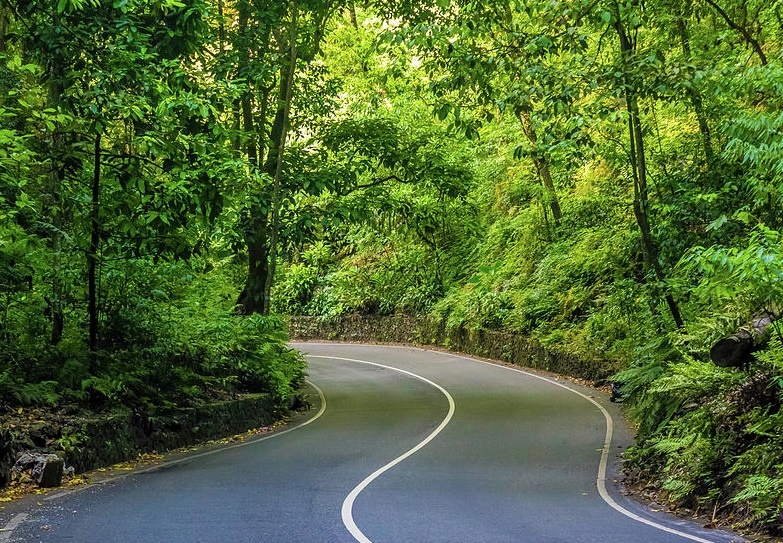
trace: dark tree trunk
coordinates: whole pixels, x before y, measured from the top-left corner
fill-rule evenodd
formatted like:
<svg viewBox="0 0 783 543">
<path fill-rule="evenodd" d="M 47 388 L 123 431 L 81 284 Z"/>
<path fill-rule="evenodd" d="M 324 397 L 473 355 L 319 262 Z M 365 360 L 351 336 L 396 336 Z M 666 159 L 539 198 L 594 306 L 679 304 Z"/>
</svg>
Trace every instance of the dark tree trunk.
<svg viewBox="0 0 783 543">
<path fill-rule="evenodd" d="M 358 26 L 357 15 L 354 1 L 350 1 L 348 7 L 349 13 L 351 25 L 352 25 L 354 29 L 358 30 Z"/>
<path fill-rule="evenodd" d="M 283 99 L 278 115 L 280 119 L 280 131 L 276 145 L 276 160 L 273 178 L 272 210 L 272 220 L 270 236 L 268 266 L 263 292 L 265 310 L 264 314 L 268 314 L 271 309 L 271 290 L 275 274 L 279 239 L 279 215 L 281 203 L 281 185 L 283 173 L 283 162 L 289 127 L 289 119 L 293 96 L 293 81 L 298 55 L 296 41 L 298 14 L 298 4 L 295 0 L 291 2 L 292 17 L 290 31 L 289 45 L 290 49 L 287 70 L 283 78 L 280 92 Z"/>
<path fill-rule="evenodd" d="M 10 10 L 3 4 L 0 8 L 0 53 L 6 52 L 7 48 L 6 37 L 9 31 L 10 25 Z"/>
<path fill-rule="evenodd" d="M 539 156 L 535 150 L 537 143 L 537 135 L 532 124 L 529 112 L 525 111 L 519 110 L 517 116 L 522 126 L 524 132 L 529 142 L 534 149 L 533 160 L 535 166 L 540 180 L 544 188 L 548 204 L 551 210 L 555 225 L 559 225 L 562 218 L 562 213 L 550 169 L 549 162 L 546 157 Z"/>
<path fill-rule="evenodd" d="M 248 269 L 244 287 L 238 299 L 238 313 L 247 315 L 255 313 L 266 315 L 271 311 L 271 300 L 268 294 L 267 285 L 271 287 L 270 278 L 270 253 L 272 230 L 275 226 L 269 224 L 268 211 L 256 205 L 252 205 L 248 210 L 247 224 L 244 225 L 246 246 L 248 251 Z M 282 104 L 276 113 L 272 126 L 267 147 L 269 149 L 263 170 L 270 178 L 274 179 L 278 163 L 277 158 L 282 135 L 285 114 Z M 285 94 L 285 79 L 280 86 L 281 98 Z"/>
<path fill-rule="evenodd" d="M 99 320 L 97 300 L 97 285 L 96 274 L 100 237 L 100 193 L 101 159 L 101 134 L 97 134 L 95 138 L 94 151 L 94 171 L 92 185 L 92 198 L 90 212 L 90 245 L 87 253 L 88 271 L 88 302 L 89 324 L 89 351 L 94 355 L 98 348 L 98 332 Z"/>
<path fill-rule="evenodd" d="M 647 181 L 646 155 L 641 120 L 639 112 L 638 97 L 630 80 L 629 68 L 635 49 L 635 45 L 628 34 L 623 24 L 618 6 L 616 15 L 618 20 L 615 26 L 619 39 L 623 65 L 624 81 L 624 91 L 628 115 L 628 126 L 631 154 L 630 159 L 632 168 L 634 184 L 634 202 L 633 207 L 636 220 L 640 230 L 643 258 L 646 269 L 654 274 L 657 284 L 656 289 L 662 289 L 664 298 L 677 328 L 682 328 L 684 324 L 676 302 L 665 286 L 665 278 L 658 257 L 658 249 L 653 238 L 649 221 L 649 199 Z"/>
<path fill-rule="evenodd" d="M 714 160 L 714 153 L 711 132 L 701 94 L 694 86 L 692 81 L 688 87 L 687 92 L 690 100 L 695 112 L 699 126 L 707 167 L 711 167 Z M 681 16 L 677 18 L 677 27 L 680 38 L 682 50 L 686 60 L 690 62 L 692 57 L 689 32 L 684 17 Z"/>
<path fill-rule="evenodd" d="M 262 294 L 268 268 L 268 235 L 266 211 L 259 204 L 250 204 L 247 210 L 243 227 L 248 256 L 247 274 L 244 287 L 237 300 L 237 312 L 241 314 L 265 313 L 269 311 Z M 254 89 L 250 88 L 240 99 L 236 123 L 241 126 L 245 141 L 244 151 L 254 175 L 258 168 L 260 159 L 259 150 L 258 123 L 263 129 L 264 118 L 257 123 L 255 118 Z M 239 3 L 238 12 L 238 38 L 235 44 L 238 50 L 238 61 L 237 72 L 240 77 L 246 76 L 250 68 L 250 34 L 249 23 L 251 6 L 244 1 Z"/>
<path fill-rule="evenodd" d="M 61 278 L 62 256 L 62 233 L 64 226 L 64 214 L 62 194 L 65 177 L 65 169 L 64 162 L 65 146 L 64 139 L 58 125 L 52 135 L 51 154 L 51 172 L 49 178 L 50 182 L 47 191 L 46 205 L 53 228 L 50 237 L 52 248 L 52 278 L 50 307 L 52 323 L 50 340 L 51 344 L 56 345 L 61 341 L 65 322 L 64 315 L 63 288 Z M 54 51 L 50 62 L 51 70 L 48 92 L 48 103 L 51 108 L 58 109 L 64 93 L 62 82 L 65 76 L 65 62 L 60 51 Z M 56 16 L 54 25 L 59 25 L 59 21 Z"/>
<path fill-rule="evenodd" d="M 271 307 L 270 291 L 273 283 L 279 242 L 279 218 L 282 199 L 283 157 L 285 151 L 293 93 L 293 84 L 297 61 L 311 62 L 318 53 L 328 16 L 333 10 L 329 6 L 313 21 L 314 27 L 310 49 L 298 50 L 297 43 L 299 5 L 296 0 L 288 2 L 291 17 L 288 44 L 281 44 L 280 57 L 287 57 L 280 74 L 275 97 L 272 87 L 257 89 L 253 96 L 261 96 L 261 119 L 255 122 L 255 129 L 259 134 L 253 141 L 254 147 L 247 149 L 248 158 L 258 164 L 260 169 L 272 180 L 272 190 L 266 206 L 254 206 L 249 209 L 248 226 L 251 230 L 246 232 L 246 241 L 250 260 L 245 284 L 238 301 L 238 311 L 247 314 L 254 313 L 269 314 Z M 267 109 L 274 116 L 267 136 L 265 129 Z M 269 28 L 261 38 L 261 45 L 266 48 L 270 44 Z M 244 127 L 246 133 L 250 125 L 248 116 L 243 109 Z"/>
<path fill-rule="evenodd" d="M 240 102 L 242 129 L 245 135 L 246 141 L 246 145 L 245 149 L 249 161 L 253 166 L 257 166 L 258 162 L 257 135 L 256 137 L 255 126 L 253 92 L 249 87 L 242 96 Z M 239 6 L 238 15 L 238 30 L 241 45 L 238 52 L 239 58 L 238 70 L 240 77 L 246 76 L 249 70 L 250 65 L 249 20 L 249 7 L 246 2 L 241 2 Z"/>
<path fill-rule="evenodd" d="M 264 289 L 266 278 L 268 274 L 268 249 L 266 227 L 259 221 L 255 224 L 251 224 L 249 229 L 246 233 L 245 241 L 248 249 L 248 271 L 244 287 L 238 299 L 237 306 L 238 313 L 246 315 L 257 313 L 268 314 L 269 308 L 264 296 Z"/>
</svg>

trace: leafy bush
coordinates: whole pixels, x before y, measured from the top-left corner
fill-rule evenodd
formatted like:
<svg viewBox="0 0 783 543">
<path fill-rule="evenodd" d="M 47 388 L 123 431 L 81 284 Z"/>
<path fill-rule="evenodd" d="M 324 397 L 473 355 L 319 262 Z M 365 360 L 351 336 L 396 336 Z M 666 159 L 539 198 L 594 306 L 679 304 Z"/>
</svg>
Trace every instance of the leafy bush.
<svg viewBox="0 0 783 543">
<path fill-rule="evenodd" d="M 57 406 L 60 395 L 57 391 L 57 382 L 53 381 L 44 381 L 32 383 L 25 382 L 19 379 L 13 379 L 7 370 L 4 372 L 0 373 L 0 402 L 4 401 L 22 406 L 35 405 L 40 405 Z"/>
<path fill-rule="evenodd" d="M 660 346 L 650 348 L 650 356 L 615 377 L 624 383 L 624 393 L 634 418 L 640 422 L 637 444 L 627 452 L 626 466 L 633 478 L 643 481 L 658 481 L 669 500 L 678 504 L 711 508 L 718 503 L 737 508 L 749 527 L 781 528 L 780 508 L 783 498 L 783 464 L 780 460 L 780 451 L 783 447 L 783 420 L 782 405 L 783 352 L 777 337 L 769 349 L 760 354 L 750 373 L 716 367 L 712 364 L 697 361 L 670 349 L 672 356 L 668 361 L 655 357 L 654 353 L 661 352 Z"/>
<path fill-rule="evenodd" d="M 0 373 L 0 402 L 15 405 L 45 404 L 56 405 L 61 398 L 68 401 L 90 401 L 95 408 L 126 406 L 151 415 L 245 392 L 263 392 L 272 394 L 282 406 L 296 391 L 304 377 L 305 364 L 300 355 L 288 348 L 284 323 L 280 317 L 236 316 L 232 310 L 235 292 L 223 289 L 232 268 L 228 263 L 212 264 L 200 272 L 197 264 L 156 264 L 145 259 L 125 263 L 107 273 L 106 288 L 114 295 L 101 328 L 101 348 L 92 358 L 85 352 L 82 332 L 70 329 L 56 348 L 47 347 L 37 364 L 47 371 L 30 374 L 10 366 Z"/>
</svg>

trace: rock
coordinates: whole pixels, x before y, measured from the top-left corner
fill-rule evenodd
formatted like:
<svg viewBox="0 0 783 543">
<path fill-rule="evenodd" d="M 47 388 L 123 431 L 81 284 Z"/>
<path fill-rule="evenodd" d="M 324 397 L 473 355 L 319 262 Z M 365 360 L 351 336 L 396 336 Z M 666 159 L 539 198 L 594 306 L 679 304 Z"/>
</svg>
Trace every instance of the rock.
<svg viewBox="0 0 783 543">
<path fill-rule="evenodd" d="M 28 453 L 22 453 L 17 459 L 11 470 L 13 474 L 17 476 L 22 474 L 25 471 L 33 469 L 36 463 L 36 455 Z"/>
<path fill-rule="evenodd" d="M 60 486 L 62 482 L 64 467 L 64 460 L 58 456 L 53 454 L 39 456 L 43 461 L 40 460 L 33 472 L 34 477 L 39 487 L 48 488 Z"/>
<path fill-rule="evenodd" d="M 46 488 L 56 487 L 61 485 L 64 469 L 64 460 L 55 454 L 44 454 L 36 455 L 29 453 L 24 453 L 20 455 L 12 469 L 12 472 L 17 480 L 21 480 L 28 472 L 32 479 L 37 483 L 39 487 Z"/>
</svg>

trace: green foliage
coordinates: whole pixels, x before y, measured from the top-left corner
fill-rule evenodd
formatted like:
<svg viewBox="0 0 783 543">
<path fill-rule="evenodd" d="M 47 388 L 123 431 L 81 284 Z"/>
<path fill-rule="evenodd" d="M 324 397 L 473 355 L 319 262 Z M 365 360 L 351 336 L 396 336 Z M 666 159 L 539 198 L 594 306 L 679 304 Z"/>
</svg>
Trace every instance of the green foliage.
<svg viewBox="0 0 783 543">
<path fill-rule="evenodd" d="M 54 442 L 65 454 L 70 455 L 80 452 L 80 446 L 87 440 L 87 436 L 79 432 L 75 433 L 65 433 Z"/>
<path fill-rule="evenodd" d="M 745 239 L 732 246 L 694 247 L 685 254 L 678 265 L 681 275 L 676 280 L 682 282 L 680 288 L 689 288 L 688 292 L 698 307 L 712 307 L 714 314 L 710 319 L 695 319 L 695 325 L 690 328 L 691 335 L 703 344 L 710 344 L 723 335 L 731 333 L 738 323 L 753 315 L 766 311 L 776 312 L 783 297 L 783 258 L 780 233 L 762 224 L 756 224 Z"/>
<path fill-rule="evenodd" d="M 256 315 L 241 318 L 233 314 L 231 300 L 215 303 L 215 295 L 226 278 L 224 265 L 216 267 L 210 274 L 199 276 L 186 266 L 176 265 L 157 270 L 157 276 L 147 275 L 150 262 L 139 262 L 138 275 L 124 275 L 125 301 L 116 307 L 104 330 L 106 343 L 114 346 L 114 350 L 103 353 L 99 368 L 88 378 L 81 382 L 81 389 L 99 404 L 126 404 L 153 412 L 242 392 L 268 392 L 282 402 L 293 394 L 303 379 L 304 366 L 301 357 L 284 345 L 287 339 L 281 318 Z M 145 299 L 141 291 L 151 292 L 154 297 Z"/>
<path fill-rule="evenodd" d="M 771 477 L 764 475 L 755 475 L 748 478 L 742 490 L 731 498 L 731 503 L 748 507 L 752 512 L 749 520 L 762 525 L 778 523 L 780 511 L 783 506 L 783 476 Z"/>
<path fill-rule="evenodd" d="M 545 2 L 351 2 L 211 2 L 58 0 L 0 7 L 0 403 L 11 406 L 89 401 L 95 409 L 124 405 L 164 418 L 170 409 L 248 391 L 266 391 L 284 402 L 304 376 L 303 360 L 287 348 L 282 321 L 274 316 L 237 317 L 236 312 L 314 315 L 428 313 L 450 329 L 502 329 L 531 336 L 547 347 L 622 370 L 616 376 L 639 433 L 628 462 L 639 478 L 657 484 L 673 501 L 744 514 L 749 522 L 774 528 L 781 503 L 781 396 L 783 373 L 779 333 L 746 372 L 719 369 L 706 362 L 711 345 L 764 310 L 779 311 L 783 293 L 783 172 L 780 10 L 775 2 L 623 3 Z M 62 448 L 79 447 L 78 435 L 61 443 Z"/>
<path fill-rule="evenodd" d="M 633 475 L 641 480 L 657 476 L 671 501 L 681 504 L 711 507 L 721 502 L 737 508 L 747 526 L 779 525 L 780 488 L 781 408 L 781 388 L 778 383 L 782 370 L 780 342 L 775 338 L 772 348 L 761 355 L 755 373 L 747 374 L 720 368 L 684 357 L 684 361 L 663 363 L 651 361 L 620 373 L 615 377 L 623 382 L 626 401 L 641 424 L 637 445 L 627 453 L 627 465 Z"/>
<path fill-rule="evenodd" d="M 51 407 L 57 406 L 61 395 L 57 391 L 58 382 L 52 381 L 26 382 L 20 379 L 15 379 L 11 376 L 11 372 L 7 370 L 4 372 L 0 373 L 0 402 L 6 402 L 16 405 L 26 406 L 33 405 L 47 405 Z"/>
</svg>

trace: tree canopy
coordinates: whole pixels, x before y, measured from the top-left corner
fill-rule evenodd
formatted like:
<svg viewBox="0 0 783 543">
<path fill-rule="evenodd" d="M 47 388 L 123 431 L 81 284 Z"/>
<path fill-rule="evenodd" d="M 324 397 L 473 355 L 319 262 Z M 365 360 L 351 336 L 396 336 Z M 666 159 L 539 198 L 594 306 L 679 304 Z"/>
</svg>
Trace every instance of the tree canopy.
<svg viewBox="0 0 783 543">
<path fill-rule="evenodd" d="M 763 312 L 777 317 L 783 298 L 783 11 L 779 3 L 756 0 L 638 0 L 439 0 L 431 3 L 408 0 L 60 0 L 53 2 L 0 1 L 0 407 L 79 402 L 102 408 L 119 404 L 152 412 L 245 391 L 272 391 L 284 404 L 303 378 L 304 362 L 286 347 L 284 314 L 331 319 L 347 314 L 423 316 L 450 330 L 510 330 L 572 355 L 602 361 L 619 382 L 641 432 L 628 462 L 638 479 L 654 478 L 671 502 L 743 514 L 749 525 L 780 529 L 783 366 L 778 329 L 746 371 L 711 366 L 709 348 Z"/>
</svg>

